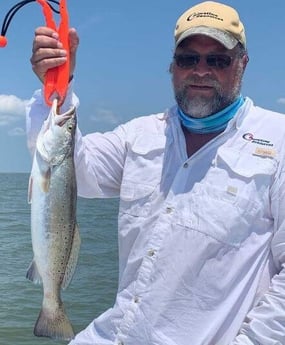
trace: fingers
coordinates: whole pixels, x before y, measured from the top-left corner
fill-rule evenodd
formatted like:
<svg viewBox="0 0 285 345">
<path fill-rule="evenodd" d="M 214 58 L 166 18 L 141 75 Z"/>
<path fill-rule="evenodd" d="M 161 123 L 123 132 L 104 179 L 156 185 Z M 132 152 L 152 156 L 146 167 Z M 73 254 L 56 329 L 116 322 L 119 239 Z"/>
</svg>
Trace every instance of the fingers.
<svg viewBox="0 0 285 345">
<path fill-rule="evenodd" d="M 67 59 L 67 52 L 63 48 L 62 44 L 59 40 L 58 33 L 47 27 L 40 27 L 35 30 L 35 35 L 33 43 L 32 54 L 30 61 L 32 66 L 32 69 L 42 82 L 48 69 L 56 67 L 64 63 Z M 70 29 L 69 37 L 70 43 L 70 76 L 72 75 L 75 67 L 75 61 L 76 51 L 79 43 L 79 39 L 77 33 L 75 29 Z"/>
<path fill-rule="evenodd" d="M 30 60 L 33 70 L 38 77 L 43 82 L 46 73 L 48 69 L 58 66 L 66 61 L 66 51 L 62 49 L 62 45 L 58 39 L 58 34 L 49 28 L 45 27 L 40 27 L 35 30 L 35 35 L 33 43 L 32 56 Z"/>
<path fill-rule="evenodd" d="M 69 39 L 70 57 L 70 77 L 73 75 L 76 63 L 76 55 L 77 49 L 79 45 L 79 38 L 75 29 L 73 28 L 71 28 L 69 32 Z"/>
<path fill-rule="evenodd" d="M 78 47 L 79 43 L 79 38 L 75 29 L 73 28 L 71 28 L 69 32 L 69 37 L 70 51 L 71 53 L 75 53 Z"/>
</svg>

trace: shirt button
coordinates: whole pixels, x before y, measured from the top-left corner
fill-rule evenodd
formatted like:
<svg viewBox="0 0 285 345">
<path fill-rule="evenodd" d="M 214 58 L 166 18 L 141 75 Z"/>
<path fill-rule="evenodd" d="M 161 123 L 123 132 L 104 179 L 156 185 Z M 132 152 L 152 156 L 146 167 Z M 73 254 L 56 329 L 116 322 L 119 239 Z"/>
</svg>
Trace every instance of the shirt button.
<svg viewBox="0 0 285 345">
<path fill-rule="evenodd" d="M 149 249 L 147 253 L 149 257 L 150 255 L 150 257 L 154 256 L 155 252 L 155 250 L 151 249 Z"/>
<path fill-rule="evenodd" d="M 188 168 L 189 164 L 187 163 L 188 162 L 184 163 L 183 167 L 186 168 Z"/>
<path fill-rule="evenodd" d="M 171 207 L 167 207 L 166 209 L 166 213 L 169 214 L 173 212 L 173 208 Z"/>
<path fill-rule="evenodd" d="M 134 303 L 138 303 L 139 302 L 139 298 L 140 297 L 136 296 L 134 298 Z"/>
<path fill-rule="evenodd" d="M 120 345 L 124 345 L 124 342 L 122 341 L 118 341 L 118 343 L 116 344 Z"/>
</svg>

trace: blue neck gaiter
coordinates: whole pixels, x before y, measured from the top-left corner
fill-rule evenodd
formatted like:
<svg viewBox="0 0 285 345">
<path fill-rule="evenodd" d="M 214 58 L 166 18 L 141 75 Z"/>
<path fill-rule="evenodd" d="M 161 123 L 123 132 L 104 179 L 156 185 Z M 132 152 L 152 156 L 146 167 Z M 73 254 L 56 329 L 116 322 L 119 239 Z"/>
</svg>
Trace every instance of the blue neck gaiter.
<svg viewBox="0 0 285 345">
<path fill-rule="evenodd" d="M 192 132 L 202 134 L 207 133 L 211 133 L 221 131 L 225 129 L 229 121 L 233 118 L 237 111 L 244 103 L 244 98 L 241 96 L 239 96 L 236 101 L 235 101 L 227 107 L 215 114 L 202 118 L 194 118 L 187 115 L 178 107 L 178 114 L 183 126 Z"/>
</svg>

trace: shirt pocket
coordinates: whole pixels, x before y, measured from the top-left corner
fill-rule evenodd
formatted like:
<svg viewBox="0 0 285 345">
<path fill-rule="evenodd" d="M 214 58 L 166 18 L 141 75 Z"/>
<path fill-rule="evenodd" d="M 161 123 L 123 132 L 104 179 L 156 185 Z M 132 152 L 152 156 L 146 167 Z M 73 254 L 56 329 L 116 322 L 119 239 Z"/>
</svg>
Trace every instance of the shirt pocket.
<svg viewBox="0 0 285 345">
<path fill-rule="evenodd" d="M 135 216 L 147 217 L 153 208 L 151 206 L 159 192 L 159 186 L 161 179 L 162 168 L 165 148 L 165 137 L 157 135 L 157 136 L 147 134 L 149 135 L 138 136 L 133 144 L 129 146 L 128 152 L 125 163 L 123 177 L 120 192 L 120 212 L 126 213 Z"/>
<path fill-rule="evenodd" d="M 263 203 L 265 206 L 269 201 L 269 194 L 270 188 L 274 180 L 274 175 L 277 169 L 278 163 L 275 157 L 266 157 L 258 156 L 252 153 L 234 150 L 229 148 L 220 147 L 215 158 L 212 166 L 209 170 L 205 177 L 205 182 L 215 186 L 220 190 L 224 190 L 231 194 L 245 199 Z"/>
<path fill-rule="evenodd" d="M 264 158 L 241 152 L 237 153 L 230 149 L 220 148 L 214 161 L 213 165 L 208 171 L 203 180 L 195 184 L 191 192 L 187 201 L 190 210 L 187 217 L 187 211 L 182 205 L 183 213 L 183 221 L 179 222 L 187 229 L 193 229 L 213 238 L 220 242 L 237 247 L 251 235 L 255 236 L 267 230 L 268 225 L 271 221 L 270 214 L 270 188 L 277 165 L 276 159 L 268 157 Z"/>
<path fill-rule="evenodd" d="M 193 230 L 203 234 L 217 241 L 231 246 L 238 247 L 250 234 L 252 225 L 258 217 L 260 209 L 260 204 L 254 200 L 246 199 L 240 196 L 230 194 L 211 185 L 203 183 L 197 183 L 194 187 L 190 197 L 188 201 L 189 205 L 189 210 L 182 209 L 182 217 L 178 216 L 179 221 L 179 225 L 183 226 L 186 230 Z"/>
<path fill-rule="evenodd" d="M 151 205 L 154 193 L 156 189 L 156 186 L 139 183 L 135 183 L 132 181 L 124 181 L 121 186 L 120 203 L 120 212 L 134 216 L 146 217 L 150 214 L 151 210 Z"/>
</svg>

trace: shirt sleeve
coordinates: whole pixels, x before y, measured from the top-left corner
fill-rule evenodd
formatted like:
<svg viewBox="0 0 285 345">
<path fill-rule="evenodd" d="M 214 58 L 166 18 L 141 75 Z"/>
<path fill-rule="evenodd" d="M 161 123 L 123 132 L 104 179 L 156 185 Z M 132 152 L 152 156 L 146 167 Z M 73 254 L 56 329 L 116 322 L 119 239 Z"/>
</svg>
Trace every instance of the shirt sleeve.
<svg viewBox="0 0 285 345">
<path fill-rule="evenodd" d="M 126 129 L 124 125 L 118 127 L 114 130 L 103 134 L 98 132 L 82 136 L 79 129 L 77 132 L 77 136 L 75 154 L 75 159 L 77 179 L 78 189 L 78 195 L 84 197 L 90 198 L 97 197 L 102 197 L 106 198 L 119 196 L 126 153 Z"/>
<path fill-rule="evenodd" d="M 274 233 L 271 246 L 271 250 L 278 273 L 273 277 L 269 288 L 259 301 L 257 305 L 249 312 L 241 328 L 239 333 L 231 345 L 280 345 L 284 344 L 285 338 L 285 250 L 285 171 L 283 170 L 272 188 L 271 202 L 272 206 L 272 211 L 274 222 Z"/>
</svg>

